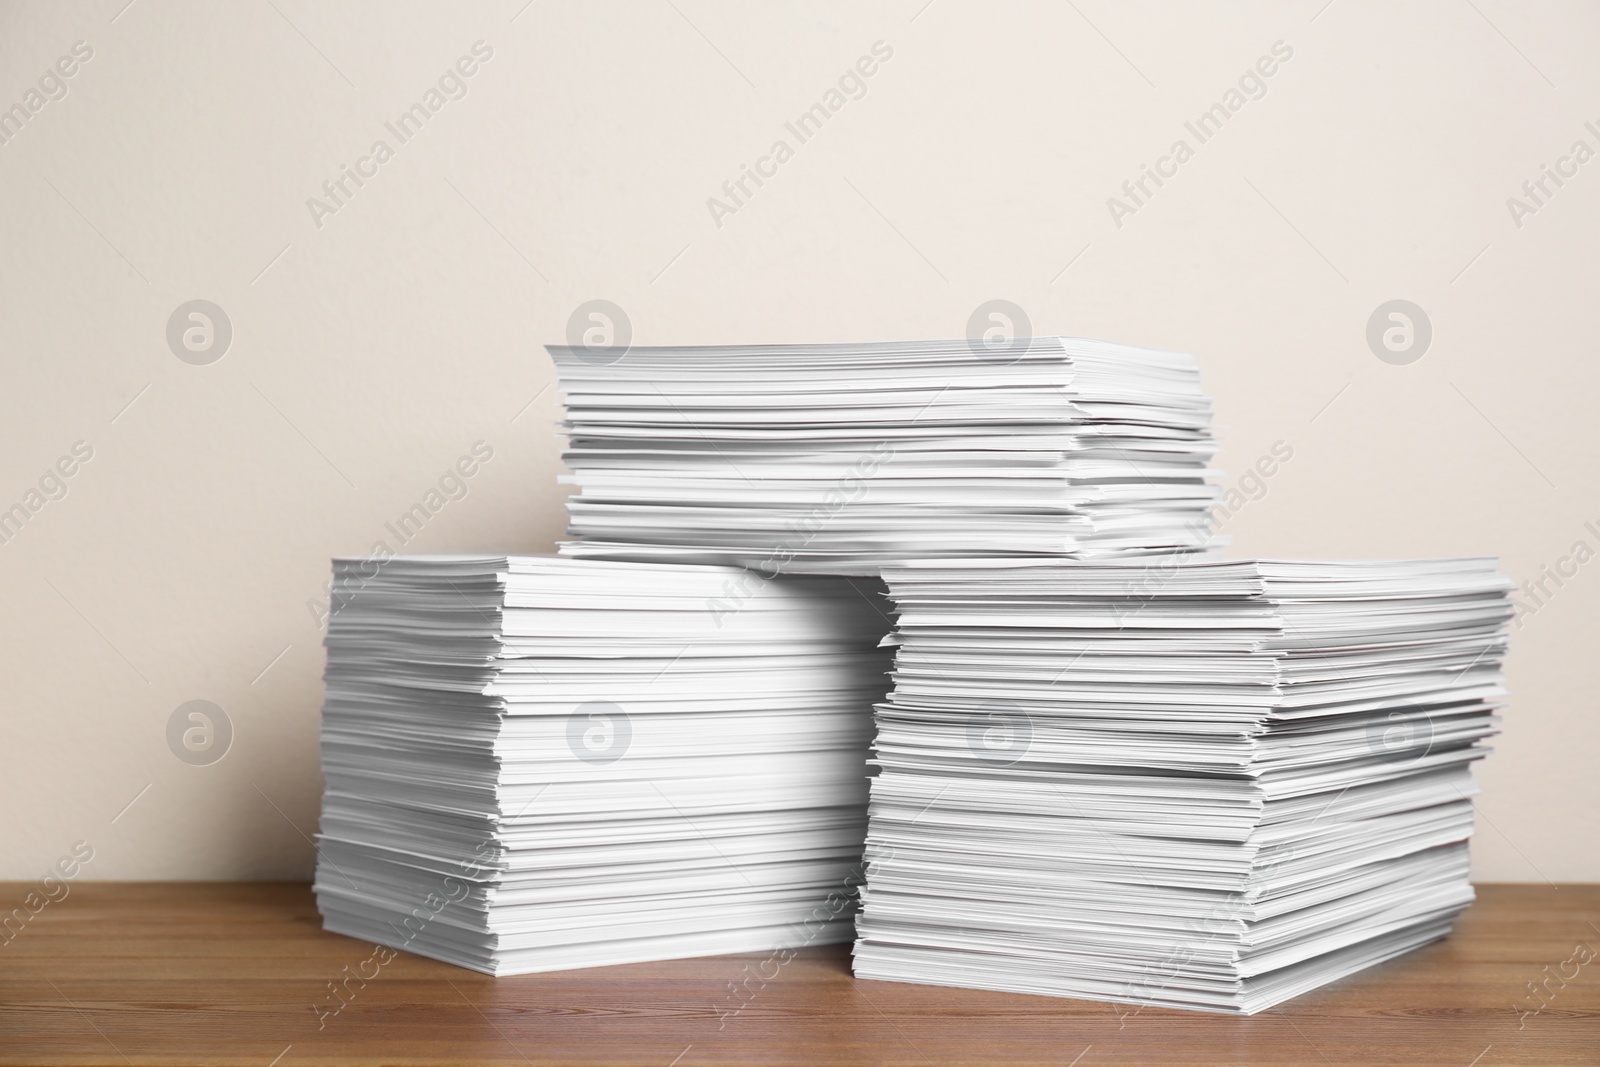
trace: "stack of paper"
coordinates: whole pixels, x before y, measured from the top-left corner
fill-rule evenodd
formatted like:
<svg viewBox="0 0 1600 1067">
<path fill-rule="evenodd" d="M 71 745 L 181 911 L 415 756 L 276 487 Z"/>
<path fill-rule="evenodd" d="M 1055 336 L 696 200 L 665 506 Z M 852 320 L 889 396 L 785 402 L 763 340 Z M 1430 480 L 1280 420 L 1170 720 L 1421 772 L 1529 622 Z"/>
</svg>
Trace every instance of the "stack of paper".
<svg viewBox="0 0 1600 1067">
<path fill-rule="evenodd" d="M 869 868 L 854 964 L 863 977 L 1251 1013 L 1445 935 L 1472 895 L 1465 843 L 1473 828 L 1471 762 L 1483 755 L 1500 706 L 1510 584 L 1488 559 L 1363 562 L 1202 562 L 1192 558 L 1124 563 L 994 560 L 920 561 L 884 573 L 900 615 L 894 693 L 880 707 L 867 853 Z"/>
<path fill-rule="evenodd" d="M 581 557 L 730 564 L 776 573 L 876 574 L 880 566 L 906 559 L 952 556 L 1106 555 L 1111 553 L 1191 550 L 1206 544 L 1216 490 L 1204 482 L 1215 447 L 1209 429 L 1211 412 L 1192 357 L 1083 339 L 1036 338 L 998 352 L 968 341 L 763 346 L 632 348 L 615 353 L 551 346 L 566 400 L 569 447 L 563 457 L 580 492 L 569 501 L 570 541 L 561 553 Z"/>
<path fill-rule="evenodd" d="M 767 583 L 730 568 L 505 557 L 401 557 L 336 560 L 322 739 L 326 787 L 315 889 L 327 929 L 498 975 L 849 940 L 865 815 L 869 709 L 886 689 L 887 654 L 876 648 L 889 623 L 849 580 L 816 578 Z"/>
</svg>

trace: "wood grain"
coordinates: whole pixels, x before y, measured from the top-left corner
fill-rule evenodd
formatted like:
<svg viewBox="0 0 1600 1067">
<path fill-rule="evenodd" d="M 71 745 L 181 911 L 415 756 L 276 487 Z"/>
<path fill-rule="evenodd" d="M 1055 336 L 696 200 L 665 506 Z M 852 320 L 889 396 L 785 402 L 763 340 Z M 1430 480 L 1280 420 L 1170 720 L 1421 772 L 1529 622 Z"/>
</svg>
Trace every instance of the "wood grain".
<svg viewBox="0 0 1600 1067">
<path fill-rule="evenodd" d="M 275 1064 L 677 1064 L 821 1063 L 944 1064 L 969 1063 L 1299 1065 L 1396 1064 L 1443 1067 L 1600 1064 L 1600 961 L 1570 964 L 1576 944 L 1600 950 L 1600 886 L 1485 886 L 1451 939 L 1258 1016 L 1242 1018 L 853 979 L 844 946 L 806 950 L 767 981 L 750 977 L 744 999 L 732 999 L 728 986 L 763 968 L 761 956 L 731 956 L 494 979 L 403 953 L 387 964 L 335 1014 L 317 1017 L 335 1004 L 326 984 L 370 957 L 373 946 L 321 931 L 308 888 L 300 884 L 83 883 L 41 911 L 0 952 L 0 1064 Z M 0 906 L 13 907 L 34 887 L 0 882 Z M 1549 977 L 1546 1007 L 1537 1014 L 1527 987 Z"/>
</svg>

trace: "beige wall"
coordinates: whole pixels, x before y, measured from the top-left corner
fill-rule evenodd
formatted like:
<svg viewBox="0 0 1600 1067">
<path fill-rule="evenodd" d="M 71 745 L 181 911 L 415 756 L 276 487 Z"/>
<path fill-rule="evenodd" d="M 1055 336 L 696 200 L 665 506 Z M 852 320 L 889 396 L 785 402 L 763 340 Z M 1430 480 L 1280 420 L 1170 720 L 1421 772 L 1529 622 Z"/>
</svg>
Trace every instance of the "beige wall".
<svg viewBox="0 0 1600 1067">
<path fill-rule="evenodd" d="M 1588 4 L 1332 3 L 1208 7 L 988 3 L 760 5 L 715 2 L 345 5 L 112 1 L 0 7 L 0 106 L 21 101 L 80 40 L 93 51 L 0 149 L 1 508 L 54 493 L 0 549 L 5 677 L 0 878 L 32 878 L 86 840 L 89 878 L 298 878 L 309 874 L 318 807 L 319 597 L 329 555 L 365 551 L 480 440 L 494 455 L 423 527 L 411 550 L 548 550 L 562 526 L 548 343 L 582 301 L 604 297 L 626 308 L 639 342 L 772 341 L 957 336 L 979 302 L 1004 297 L 1026 308 L 1036 328 L 1195 351 L 1218 403 L 1231 483 L 1280 439 L 1294 455 L 1227 524 L 1242 553 L 1320 556 L 1498 553 L 1519 581 L 1600 538 L 1594 432 L 1600 304 L 1595 297 L 1600 160 L 1587 162 L 1534 212 L 1514 220 L 1506 200 L 1580 139 L 1600 150 L 1599 12 Z M 1477 873 L 1483 880 L 1600 879 L 1600 722 L 1595 705 L 1600 562 L 1589 563 L 1523 622 L 1510 665 L 1515 700 L 1483 781 Z M 226 758 L 205 767 L 179 761 L 166 736 L 175 708 L 197 698 L 223 708 L 235 733 Z M 1421 361 L 1391 366 L 1368 349 L 1367 318 L 1392 298 L 1425 308 L 1434 336 Z M 220 360 L 195 366 L 168 347 L 168 317 L 195 298 L 223 308 L 233 336 Z M 493 52 L 407 144 L 385 129 L 480 40 Z M 1205 144 L 1185 129 L 1280 40 L 1293 53 Z M 881 41 L 893 52 L 806 144 L 784 129 Z M 1193 151 L 1174 176 L 1116 224 L 1106 200 L 1183 138 Z M 313 215 L 306 201 L 383 138 L 394 152 L 336 212 Z M 715 218 L 706 201 L 784 138 L 795 151 L 738 209 Z"/>
</svg>

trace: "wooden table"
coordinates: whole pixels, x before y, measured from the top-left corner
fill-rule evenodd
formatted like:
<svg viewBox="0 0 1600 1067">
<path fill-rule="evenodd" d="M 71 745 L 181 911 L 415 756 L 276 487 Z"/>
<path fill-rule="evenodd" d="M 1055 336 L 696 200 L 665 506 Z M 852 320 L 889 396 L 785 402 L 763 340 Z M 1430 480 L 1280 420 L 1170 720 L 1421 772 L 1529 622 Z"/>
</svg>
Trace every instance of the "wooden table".
<svg viewBox="0 0 1600 1067">
<path fill-rule="evenodd" d="M 1118 1007 L 1101 1003 L 854 980 L 844 945 L 807 950 L 764 983 L 752 978 L 746 999 L 732 1000 L 728 989 L 763 957 L 729 956 L 495 979 L 401 953 L 337 1011 L 327 984 L 347 967 L 373 974 L 372 945 L 322 932 L 307 885 L 297 884 L 81 883 L 33 917 L 0 952 L 0 1064 L 277 1064 L 421 1064 L 636 1063 L 661 1067 L 716 1063 L 885 1063 L 1220 1064 L 1389 1064 L 1491 1067 L 1507 1064 L 1600 1064 L 1600 960 L 1580 963 L 1600 947 L 1600 886 L 1485 886 L 1452 939 L 1252 1018 Z M 35 886 L 0 883 L 0 906 L 13 907 Z M 1542 1012 L 1527 990 L 1529 982 L 1548 984 Z"/>
</svg>

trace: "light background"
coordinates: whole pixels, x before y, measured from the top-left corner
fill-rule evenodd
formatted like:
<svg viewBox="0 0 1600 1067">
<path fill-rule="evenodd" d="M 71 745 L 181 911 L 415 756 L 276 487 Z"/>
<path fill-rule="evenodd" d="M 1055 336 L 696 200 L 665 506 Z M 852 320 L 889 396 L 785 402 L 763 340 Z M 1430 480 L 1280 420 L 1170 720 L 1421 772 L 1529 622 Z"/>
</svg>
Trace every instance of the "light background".
<svg viewBox="0 0 1600 1067">
<path fill-rule="evenodd" d="M 365 552 L 480 439 L 495 450 L 464 497 L 434 514 L 408 551 L 548 551 L 563 526 L 551 364 L 540 345 L 561 339 L 578 304 L 601 297 L 625 307 L 640 344 L 959 337 L 978 303 L 1001 297 L 1025 307 L 1037 333 L 1072 333 L 1195 352 L 1218 405 L 1230 483 L 1281 439 L 1295 454 L 1227 525 L 1241 553 L 1320 557 L 1498 553 L 1519 582 L 1600 536 L 1595 420 L 1600 161 L 1591 161 L 1517 227 L 1506 200 L 1600 123 L 1599 9 L 1577 2 L 1514 6 L 1501 0 L 1204 5 L 1047 3 L 744 4 L 703 0 L 436 4 L 116 1 L 0 7 L 0 106 L 11 106 L 81 39 L 94 55 L 0 151 L 0 510 L 15 504 L 80 440 L 94 456 L 0 551 L 5 690 L 0 878 L 33 879 L 81 839 L 95 847 L 89 878 L 306 878 L 321 789 L 316 748 L 322 652 L 315 613 L 331 555 Z M 1600 728 L 1595 715 L 1600 563 L 1587 563 L 1518 627 L 1509 669 L 1515 700 L 1482 778 L 1476 877 L 1523 881 L 1600 879 Z M 878 40 L 894 53 L 823 129 L 719 227 L 706 201 L 760 156 Z M 1398 367 L 1377 360 L 1364 339 L 1369 314 L 1396 297 L 1425 308 L 1434 337 L 1421 361 Z M 190 767 L 168 750 L 167 719 L 193 698 L 223 707 L 236 735 L 220 763 Z M 222 359 L 201 367 L 178 360 L 165 341 L 168 316 L 192 298 L 222 306 L 234 332 Z M 408 144 L 384 130 L 480 39 L 494 55 Z M 1208 144 L 1184 130 L 1280 39 L 1294 54 Z M 1182 136 L 1196 155 L 1119 229 L 1105 201 Z M 381 137 L 395 156 L 319 228 L 306 202 Z"/>
</svg>

